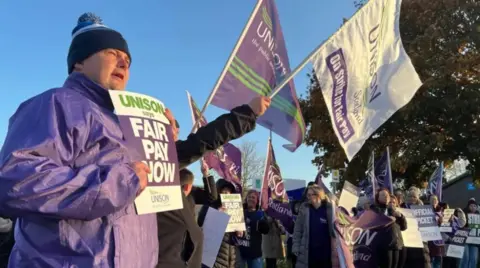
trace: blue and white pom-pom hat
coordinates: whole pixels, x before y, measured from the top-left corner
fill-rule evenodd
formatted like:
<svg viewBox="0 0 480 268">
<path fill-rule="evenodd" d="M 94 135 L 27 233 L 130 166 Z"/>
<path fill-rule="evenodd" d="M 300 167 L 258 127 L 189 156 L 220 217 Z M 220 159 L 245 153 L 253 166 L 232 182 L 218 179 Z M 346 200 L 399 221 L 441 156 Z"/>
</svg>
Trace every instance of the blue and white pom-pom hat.
<svg viewBox="0 0 480 268">
<path fill-rule="evenodd" d="M 71 74 L 76 63 L 80 63 L 92 55 L 104 49 L 117 49 L 124 52 L 131 58 L 127 42 L 120 33 L 104 25 L 101 18 L 92 13 L 88 12 L 80 16 L 76 26 L 72 31 L 72 41 L 69 49 L 67 61 L 68 65 L 68 73 Z"/>
</svg>

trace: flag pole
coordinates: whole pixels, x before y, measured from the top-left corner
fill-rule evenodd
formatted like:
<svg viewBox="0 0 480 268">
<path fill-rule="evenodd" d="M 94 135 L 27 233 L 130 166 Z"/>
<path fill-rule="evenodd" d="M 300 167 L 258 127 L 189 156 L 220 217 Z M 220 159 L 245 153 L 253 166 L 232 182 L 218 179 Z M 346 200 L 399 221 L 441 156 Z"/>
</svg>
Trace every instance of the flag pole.
<svg viewBox="0 0 480 268">
<path fill-rule="evenodd" d="M 271 144 L 271 140 L 269 137 L 267 144 L 267 152 L 265 161 L 264 174 L 262 180 L 259 197 L 259 205 L 263 210 L 262 206 L 262 202 L 261 204 L 263 194 L 263 190 L 266 174 L 268 173 L 268 169 L 270 154 Z"/>
<path fill-rule="evenodd" d="M 389 146 L 387 146 L 387 156 L 388 166 L 388 170 L 390 181 L 390 185 L 389 189 L 392 194 L 393 194 L 393 188 L 394 178 L 392 176 L 391 166 L 390 155 Z"/>
<path fill-rule="evenodd" d="M 202 108 L 200 112 L 200 118 L 202 117 L 207 107 L 212 101 L 215 94 L 219 87 L 221 82 L 225 76 L 242 42 L 245 37 L 248 30 L 253 21 L 254 17 L 262 4 L 263 0 L 258 0 L 256 5 L 253 10 L 235 45 L 222 71 L 216 82 L 214 87 Z M 194 123 L 191 133 L 198 124 L 198 120 Z"/>
<path fill-rule="evenodd" d="M 271 98 L 278 94 L 281 89 L 288 83 L 289 83 L 291 79 L 303 69 L 319 51 L 323 46 L 325 44 L 339 33 L 341 29 L 347 25 L 349 23 L 351 23 L 351 20 L 349 19 L 333 34 L 327 39 L 325 40 L 310 53 L 300 64 L 283 79 L 281 83 L 276 86 L 272 91 L 272 93 L 268 96 Z M 352 18 L 358 13 L 366 6 L 367 6 L 373 2 L 374 1 L 368 1 L 367 3 L 360 8 L 356 10 L 356 12 L 352 15 L 351 19 Z"/>
</svg>

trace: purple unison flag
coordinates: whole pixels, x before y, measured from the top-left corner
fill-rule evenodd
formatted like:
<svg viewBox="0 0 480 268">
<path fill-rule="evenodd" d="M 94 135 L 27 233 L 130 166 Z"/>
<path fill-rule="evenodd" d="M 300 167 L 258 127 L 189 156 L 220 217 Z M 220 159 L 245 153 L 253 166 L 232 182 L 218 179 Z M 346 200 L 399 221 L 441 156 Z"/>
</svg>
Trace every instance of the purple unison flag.
<svg viewBox="0 0 480 268">
<path fill-rule="evenodd" d="M 391 168 L 389 152 L 388 147 L 387 149 L 383 155 L 375 162 L 375 170 L 374 172 L 376 180 L 377 185 L 376 189 L 383 188 L 384 188 L 393 193 L 393 180 L 391 172 Z"/>
<path fill-rule="evenodd" d="M 375 174 L 374 159 L 374 153 L 372 152 L 370 157 L 369 160 L 366 173 L 366 180 L 370 183 L 370 187 L 366 187 L 365 189 L 365 193 L 367 197 L 371 200 L 375 200 L 375 195 L 378 188 L 377 187 L 377 183 Z"/>
<path fill-rule="evenodd" d="M 258 8 L 252 15 L 252 20 L 247 24 L 244 37 L 239 40 L 237 45 L 238 49 L 233 51 L 231 63 L 226 66 L 227 72 L 220 81 L 211 104 L 223 109 L 230 110 L 237 106 L 247 103 L 258 95 L 268 96 L 276 85 L 280 83 L 287 74 L 291 72 L 289 64 L 289 60 L 276 6 L 273 0 L 259 0 Z M 257 122 L 292 143 L 283 147 L 293 152 L 301 145 L 306 131 L 304 120 L 299 105 L 293 80 L 291 80 L 272 100 L 271 106 Z"/>
<path fill-rule="evenodd" d="M 145 95 L 131 92 L 109 91 L 122 130 L 133 161 L 142 161 L 150 168 L 151 172 L 148 176 L 148 184 L 146 188 L 135 200 L 136 209 L 138 214 L 145 214 L 179 209 L 183 208 L 181 191 L 179 178 L 178 161 L 175 143 L 173 137 L 172 128 L 169 121 L 164 114 L 165 105 L 156 99 Z"/>
<path fill-rule="evenodd" d="M 442 197 L 443 177 L 443 172 L 444 168 L 443 163 L 442 161 L 431 176 L 427 187 L 427 194 L 428 196 L 432 195 L 436 195 L 438 197 L 439 201 L 442 201 Z"/>
<path fill-rule="evenodd" d="M 210 168 L 214 169 L 220 177 L 221 177 L 232 183 L 237 189 L 237 191 L 241 192 L 241 174 L 242 166 L 241 162 L 242 156 L 241 151 L 232 144 L 228 143 L 213 152 L 209 152 L 205 154 L 203 158 L 208 166 Z M 199 127 L 205 126 L 207 123 L 207 121 L 203 115 L 200 120 L 199 120 L 201 113 L 191 95 L 187 92 L 189 103 L 191 109 L 192 119 L 194 123 L 199 122 Z"/>
<path fill-rule="evenodd" d="M 337 197 L 329 190 L 323 182 L 323 174 L 322 176 L 323 168 L 324 166 L 322 165 L 315 179 L 315 184 L 316 184 L 322 188 L 329 198 L 331 200 L 336 202 L 337 201 Z"/>
<path fill-rule="evenodd" d="M 337 208 L 335 215 L 336 216 L 335 223 L 336 230 L 338 234 L 337 237 L 337 251 L 341 267 L 378 267 L 378 259 L 377 252 L 381 252 L 380 248 L 387 248 L 391 240 L 393 230 L 392 227 L 394 220 L 382 214 L 378 214 L 369 210 L 364 212 L 358 219 L 349 216 Z"/>
<path fill-rule="evenodd" d="M 291 211 L 288 197 L 281 174 L 280 169 L 276 161 L 272 145 L 269 138 L 268 144 L 266 164 L 262 186 L 261 191 L 261 208 L 266 211 L 266 214 L 280 221 L 287 231 L 292 235 L 294 225 L 292 209 Z"/>
</svg>

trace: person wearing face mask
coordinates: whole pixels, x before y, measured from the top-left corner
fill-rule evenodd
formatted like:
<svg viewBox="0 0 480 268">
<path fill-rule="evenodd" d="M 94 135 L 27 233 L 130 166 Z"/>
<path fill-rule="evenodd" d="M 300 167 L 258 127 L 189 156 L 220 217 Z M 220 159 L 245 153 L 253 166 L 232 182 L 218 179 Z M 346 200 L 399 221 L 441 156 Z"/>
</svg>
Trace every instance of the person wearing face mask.
<svg viewBox="0 0 480 268">
<path fill-rule="evenodd" d="M 385 215 L 390 217 L 394 219 L 395 223 L 391 227 L 391 232 L 388 232 L 390 244 L 387 250 L 381 254 L 377 254 L 379 258 L 380 267 L 397 268 L 400 259 L 399 254 L 403 247 L 403 240 L 401 232 L 407 229 L 407 224 L 406 219 L 396 208 L 396 199 L 391 198 L 391 196 L 387 189 L 380 189 L 375 196 L 375 204 L 371 205 L 371 210 L 377 213 Z M 391 200 L 395 200 L 392 203 Z"/>
<path fill-rule="evenodd" d="M 403 266 L 405 268 L 431 268 L 431 263 L 428 245 L 426 242 L 423 242 L 423 248 L 407 248 L 406 253 L 406 258 L 405 262 Z M 405 202 L 401 207 L 405 208 L 409 208 L 413 205 L 423 205 L 423 203 L 420 199 L 420 190 L 416 187 L 412 187 L 408 190 Z"/>
<path fill-rule="evenodd" d="M 244 214 L 246 226 L 246 231 L 243 236 L 237 239 L 239 247 L 240 258 L 237 268 L 245 268 L 246 265 L 249 268 L 263 268 L 262 251 L 262 235 L 267 235 L 270 229 L 268 222 L 263 212 L 259 210 L 259 193 L 255 190 L 248 190 L 246 197 L 246 201 L 244 204 Z"/>
<path fill-rule="evenodd" d="M 293 238 L 292 253 L 297 256 L 296 264 L 295 268 L 314 268 L 321 267 L 330 268 L 337 261 L 336 257 L 336 251 L 334 243 L 335 235 L 333 217 L 334 210 L 332 204 L 328 199 L 323 189 L 315 184 L 307 187 L 307 195 L 308 203 L 304 203 L 299 211 L 294 228 Z"/>
<path fill-rule="evenodd" d="M 474 268 L 477 266 L 478 258 L 478 249 L 479 251 L 478 245 L 470 244 L 465 244 L 464 250 L 464 254 L 460 262 L 460 268 Z M 472 198 L 468 200 L 467 206 L 464 210 L 464 212 L 466 216 L 466 221 L 467 219 L 466 226 L 468 227 L 469 223 L 468 216 L 470 214 L 479 214 L 478 210 L 477 209 L 478 207 L 475 198 Z"/>
</svg>

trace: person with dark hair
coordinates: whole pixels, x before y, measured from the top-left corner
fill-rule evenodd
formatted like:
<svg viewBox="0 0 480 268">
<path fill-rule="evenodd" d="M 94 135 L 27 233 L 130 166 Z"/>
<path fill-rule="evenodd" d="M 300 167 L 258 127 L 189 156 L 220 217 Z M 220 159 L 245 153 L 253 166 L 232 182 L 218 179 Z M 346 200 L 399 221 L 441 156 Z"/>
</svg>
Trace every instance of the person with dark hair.
<svg viewBox="0 0 480 268">
<path fill-rule="evenodd" d="M 431 268 L 431 263 L 429 250 L 427 242 L 423 242 L 423 248 L 414 248 L 406 247 L 406 255 L 405 262 L 398 267 L 403 268 L 410 268 L 414 267 L 425 268 Z M 417 187 L 411 186 L 407 192 L 405 201 L 401 207 L 404 208 L 409 208 L 413 205 L 423 205 L 423 203 L 420 199 L 420 191 Z"/>
<path fill-rule="evenodd" d="M 157 214 L 158 237 L 159 243 L 158 262 L 157 267 L 192 267 L 196 268 L 201 267 L 203 239 L 203 232 L 196 222 L 194 214 L 194 208 L 189 203 L 187 199 L 191 192 L 194 179 L 193 173 L 187 169 L 182 169 L 180 172 L 180 181 L 182 189 L 182 201 L 184 205 L 182 209 L 163 212 Z"/>
<path fill-rule="evenodd" d="M 396 203 L 396 197 L 394 203 L 390 202 L 392 198 L 388 190 L 386 189 L 380 189 L 375 196 L 375 204 L 371 204 L 371 210 L 376 213 L 385 215 L 390 217 L 395 220 L 394 224 L 390 227 L 391 231 L 386 233 L 391 236 L 386 240 L 390 241 L 388 248 L 382 248 L 383 252 L 376 254 L 378 259 L 379 267 L 390 268 L 396 268 L 399 262 L 400 256 L 400 252 L 404 246 L 401 231 L 407 230 L 407 224 L 405 216 L 400 213 L 396 208 L 397 204 Z"/>
<path fill-rule="evenodd" d="M 432 268 L 439 268 L 443 267 L 443 257 L 445 254 L 445 242 L 441 239 L 437 241 L 429 241 L 428 244 L 430 255 L 431 264 Z M 443 220 L 443 209 L 439 202 L 437 195 L 429 195 L 429 203 L 432 207 L 435 213 L 438 226 L 440 226 Z"/>
<path fill-rule="evenodd" d="M 237 250 L 235 237 L 243 235 L 242 232 L 225 232 L 221 244 L 219 251 L 217 255 L 216 260 L 212 268 L 236 268 L 237 263 L 237 259 L 236 250 Z M 198 217 L 198 224 L 200 227 L 203 226 L 204 221 L 209 208 L 218 209 L 216 210 L 224 211 L 225 210 L 222 205 L 220 194 L 232 194 L 237 193 L 234 185 L 228 181 L 224 179 L 219 179 L 216 183 L 216 190 L 218 194 L 216 199 L 212 200 L 209 204 L 204 204 L 200 210 Z M 202 267 L 206 267 L 203 264 Z"/>
</svg>

